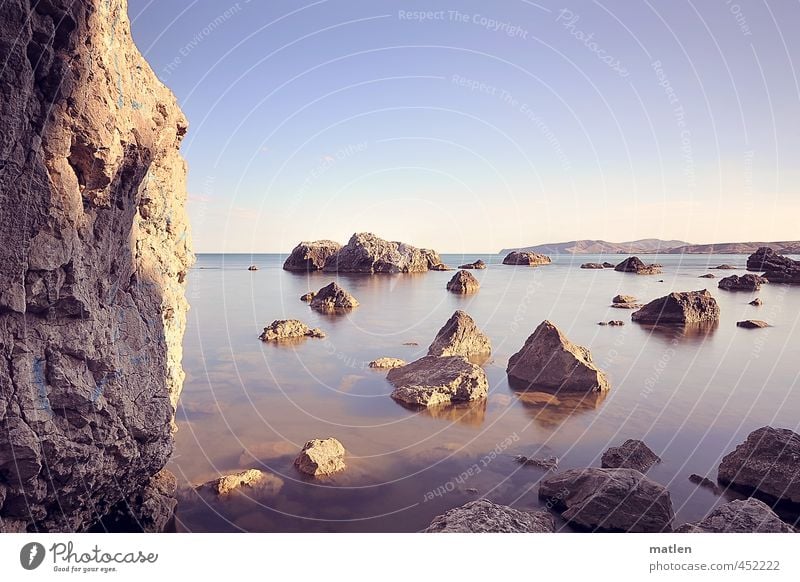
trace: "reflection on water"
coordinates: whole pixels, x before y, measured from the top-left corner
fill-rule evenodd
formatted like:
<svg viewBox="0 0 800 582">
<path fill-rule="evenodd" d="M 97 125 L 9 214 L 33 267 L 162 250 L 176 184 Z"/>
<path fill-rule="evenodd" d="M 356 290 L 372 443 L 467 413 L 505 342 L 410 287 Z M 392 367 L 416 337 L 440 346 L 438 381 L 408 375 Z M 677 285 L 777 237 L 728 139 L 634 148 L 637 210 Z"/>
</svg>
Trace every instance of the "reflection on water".
<svg viewBox="0 0 800 582">
<path fill-rule="evenodd" d="M 189 277 L 190 312 L 184 350 L 185 386 L 177 414 L 176 452 L 169 466 L 183 485 L 176 527 L 192 531 L 416 531 L 426 527 L 434 516 L 480 496 L 525 510 L 541 507 L 535 491 L 544 471 L 515 462 L 515 455 L 558 457 L 560 470 L 599 465 L 603 451 L 630 438 L 642 439 L 664 460 L 647 474 L 669 488 L 679 523 L 698 520 L 726 499 L 688 481 L 691 474 L 715 476 L 719 460 L 754 429 L 768 424 L 800 430 L 800 392 L 796 391 L 800 345 L 792 335 L 800 313 L 800 287 L 765 286 L 759 294 L 765 305 L 758 309 L 748 305 L 749 296 L 713 292 L 723 310 L 720 325 L 665 329 L 633 324 L 615 328 L 597 326 L 596 321 L 631 317 L 608 306 L 615 294 L 632 294 L 644 303 L 673 291 L 692 290 L 707 267 L 726 262 L 744 265 L 746 257 L 642 257 L 664 265 L 663 284 L 653 278 L 578 268 L 582 262 L 617 262 L 618 257 L 555 257 L 552 265 L 535 269 L 500 265 L 497 256 L 442 257 L 450 265 L 482 258 L 490 268 L 474 272 L 481 284 L 480 292 L 462 298 L 444 289 L 452 273 L 367 276 L 285 273 L 279 255 L 241 256 L 202 255 Z M 412 411 L 393 400 L 385 372 L 368 369 L 368 362 L 383 356 L 412 361 L 424 355 L 435 335 L 456 309 L 466 310 L 492 341 L 493 357 L 481 363 L 490 382 L 489 398 L 477 404 Z M 595 363 L 608 374 L 612 388 L 607 394 L 569 395 L 516 390 L 507 382 L 506 363 L 545 318 L 557 324 L 574 343 L 590 347 Z M 347 450 L 346 471 L 321 481 L 299 475 L 292 462 L 306 440 L 331 436 L 340 440 Z M 194 492 L 191 486 L 246 468 L 260 468 L 283 482 L 278 492 L 245 491 L 225 499 Z M 347 314 L 330 316 L 313 311 L 299 297 L 336 280 L 361 303 Z M 274 319 L 298 319 L 327 333 L 327 337 L 286 344 L 264 344 L 257 336 Z M 755 334 L 739 333 L 734 322 L 757 316 L 775 326 Z M 245 270 L 256 263 L 260 271 Z"/>
<path fill-rule="evenodd" d="M 658 325 L 646 323 L 637 323 L 635 324 L 655 338 L 663 340 L 669 343 L 701 343 L 709 339 L 715 333 L 719 326 L 719 321 L 707 321 L 688 324 L 684 324 Z"/>
<path fill-rule="evenodd" d="M 487 399 L 482 399 L 478 401 L 468 402 L 462 402 L 450 405 L 446 405 L 426 407 L 417 406 L 400 401 L 395 401 L 398 405 L 422 415 L 426 415 L 432 418 L 451 423 L 455 422 L 478 427 L 485 421 L 487 408 Z"/>
</svg>

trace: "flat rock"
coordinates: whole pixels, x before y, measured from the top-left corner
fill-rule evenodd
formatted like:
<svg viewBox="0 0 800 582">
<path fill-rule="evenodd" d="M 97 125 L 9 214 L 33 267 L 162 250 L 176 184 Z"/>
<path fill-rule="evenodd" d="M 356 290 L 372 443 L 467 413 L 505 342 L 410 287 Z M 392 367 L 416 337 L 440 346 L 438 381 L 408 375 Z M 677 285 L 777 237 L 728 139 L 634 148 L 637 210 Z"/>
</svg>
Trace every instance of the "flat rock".
<svg viewBox="0 0 800 582">
<path fill-rule="evenodd" d="M 764 278 L 751 273 L 749 273 L 742 276 L 734 275 L 721 279 L 718 285 L 719 289 L 730 290 L 757 291 L 761 289 L 761 285 L 769 282 Z"/>
<path fill-rule="evenodd" d="M 399 273 L 424 272 L 443 262 L 435 251 L 428 249 L 421 249 L 402 242 L 393 242 L 382 239 L 371 233 L 357 233 L 352 235 L 348 243 L 326 261 L 323 270 L 327 272 L 376 273 Z"/>
<path fill-rule="evenodd" d="M 631 532 L 670 532 L 674 514 L 669 492 L 661 485 L 651 480 L 637 470 L 624 468 L 587 468 L 571 470 L 546 477 L 540 482 L 539 497 L 545 500 L 569 522 L 586 529 Z"/>
<path fill-rule="evenodd" d="M 335 241 L 325 240 L 319 240 L 317 241 L 307 241 L 299 243 L 291 252 L 285 261 L 283 267 L 284 270 L 306 272 L 321 270 L 325 265 L 327 260 L 341 249 L 341 245 Z"/>
<path fill-rule="evenodd" d="M 632 256 L 622 261 L 614 267 L 616 271 L 620 272 L 633 273 L 643 275 L 647 275 L 658 274 L 662 272 L 661 266 L 655 264 L 647 265 L 636 256 Z"/>
<path fill-rule="evenodd" d="M 723 270 L 733 270 L 737 269 L 737 267 L 729 264 L 722 264 L 715 267 L 712 267 L 712 269 Z"/>
<path fill-rule="evenodd" d="M 620 294 L 615 296 L 612 300 L 612 303 L 619 304 L 634 304 L 638 302 L 637 298 L 633 296 L 629 295 L 624 295 Z"/>
<path fill-rule="evenodd" d="M 359 305 L 359 302 L 348 292 L 336 282 L 332 282 L 318 291 L 310 302 L 310 307 L 317 311 L 330 313 L 333 312 L 341 312 L 353 309 Z"/>
<path fill-rule="evenodd" d="M 699 276 L 699 278 L 714 279 L 716 278 L 716 275 L 709 273 L 707 274 L 706 274 Z"/>
<path fill-rule="evenodd" d="M 478 327 L 474 321 L 465 311 L 457 310 L 438 332 L 428 350 L 428 356 L 461 356 L 468 357 L 474 355 L 491 354 L 491 341 Z"/>
<path fill-rule="evenodd" d="M 549 264 L 551 263 L 551 258 L 545 255 L 524 251 L 511 251 L 503 260 L 503 264 L 508 265 L 518 265 L 533 266 Z"/>
<path fill-rule="evenodd" d="M 446 287 L 448 291 L 459 294 L 465 294 L 474 293 L 478 291 L 480 287 L 480 283 L 472 274 L 465 270 L 459 270 L 448 282 Z"/>
<path fill-rule="evenodd" d="M 318 328 L 311 328 L 299 320 L 275 320 L 265 328 L 259 338 L 264 342 L 296 339 L 305 337 L 324 338 L 325 336 L 324 332 Z"/>
<path fill-rule="evenodd" d="M 554 324 L 544 320 L 528 338 L 521 350 L 510 358 L 507 369 L 509 379 L 527 387 L 539 387 L 549 391 L 582 392 L 604 392 L 610 388 L 606 375 L 593 363 L 591 355 L 588 349 L 570 342 Z"/>
<path fill-rule="evenodd" d="M 734 500 L 715 508 L 709 515 L 699 522 L 685 524 L 676 529 L 676 533 L 794 533 L 794 529 L 780 519 L 778 515 L 766 504 L 754 498 L 749 498 L 745 500 Z"/>
<path fill-rule="evenodd" d="M 596 263 L 591 262 L 587 263 L 583 263 L 580 267 L 582 269 L 605 269 L 604 265 L 601 263 Z"/>
<path fill-rule="evenodd" d="M 532 512 L 520 511 L 507 506 L 496 504 L 485 499 L 479 499 L 449 511 L 434 518 L 424 533 L 547 533 L 556 531 L 553 517 L 547 511 Z"/>
<path fill-rule="evenodd" d="M 403 367 L 390 370 L 387 379 L 395 388 L 391 395 L 395 399 L 410 405 L 421 406 L 430 406 L 478 400 L 488 395 L 488 380 L 482 368 L 470 362 L 462 356 L 426 356 Z"/>
<path fill-rule="evenodd" d="M 634 469 L 643 473 L 655 464 L 661 462 L 660 457 L 653 452 L 645 443 L 639 440 L 632 439 L 628 439 L 620 447 L 612 447 L 605 451 L 601 458 L 601 466 L 604 468 L 625 468 Z"/>
<path fill-rule="evenodd" d="M 401 367 L 407 364 L 404 360 L 396 358 L 388 357 L 383 357 L 372 361 L 368 364 L 370 368 L 379 369 L 389 369 Z"/>
<path fill-rule="evenodd" d="M 737 327 L 748 329 L 757 329 L 770 327 L 769 323 L 759 320 L 746 320 L 737 322 Z"/>
<path fill-rule="evenodd" d="M 249 469 L 226 475 L 203 484 L 199 488 L 211 491 L 220 496 L 226 496 L 236 491 L 246 488 L 258 488 L 269 492 L 275 494 L 283 487 L 284 481 L 276 476 L 257 469 Z"/>
<path fill-rule="evenodd" d="M 746 440 L 722 459 L 718 469 L 718 479 L 722 484 L 738 486 L 750 490 L 756 490 L 778 499 L 800 504 L 800 435 L 788 429 L 778 429 L 766 426 L 756 430 L 749 434 Z"/>
<path fill-rule="evenodd" d="M 330 475 L 346 469 L 344 459 L 346 451 L 342 443 L 333 437 L 324 439 L 314 439 L 307 442 L 294 462 L 296 468 L 303 473 L 313 476 L 321 476 Z"/>
<path fill-rule="evenodd" d="M 632 310 L 641 309 L 643 306 L 643 304 L 637 303 L 612 303 L 610 307 L 617 309 L 625 309 Z"/>
<path fill-rule="evenodd" d="M 486 263 L 482 260 L 479 259 L 472 263 L 467 263 L 459 266 L 458 269 L 486 269 L 487 267 Z"/>
<path fill-rule="evenodd" d="M 708 321 L 718 321 L 720 316 L 720 309 L 716 301 L 707 290 L 688 292 L 675 292 L 651 302 L 632 314 L 632 320 L 643 323 L 664 324 L 687 324 Z"/>
</svg>

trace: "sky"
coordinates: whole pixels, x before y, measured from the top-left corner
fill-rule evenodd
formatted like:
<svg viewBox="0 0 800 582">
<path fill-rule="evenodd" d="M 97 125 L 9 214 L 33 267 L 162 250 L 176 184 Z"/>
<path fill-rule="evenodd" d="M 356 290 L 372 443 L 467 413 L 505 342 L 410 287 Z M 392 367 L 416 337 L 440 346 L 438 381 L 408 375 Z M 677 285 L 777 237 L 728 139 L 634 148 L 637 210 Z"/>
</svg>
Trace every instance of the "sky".
<svg viewBox="0 0 800 582">
<path fill-rule="evenodd" d="M 700 243 L 800 239 L 800 85 L 794 65 L 800 63 L 800 39 L 793 33 L 800 18 L 800 2 L 743 0 L 545 1 L 243 0 L 187 0 L 183 2 L 129 0 L 134 40 L 161 80 L 173 90 L 191 126 L 181 150 L 189 164 L 189 212 L 197 252 L 286 252 L 301 240 L 330 239 L 346 242 L 352 233 L 364 231 L 444 252 L 496 252 L 502 248 L 581 239 L 629 240 L 653 237 Z"/>
</svg>

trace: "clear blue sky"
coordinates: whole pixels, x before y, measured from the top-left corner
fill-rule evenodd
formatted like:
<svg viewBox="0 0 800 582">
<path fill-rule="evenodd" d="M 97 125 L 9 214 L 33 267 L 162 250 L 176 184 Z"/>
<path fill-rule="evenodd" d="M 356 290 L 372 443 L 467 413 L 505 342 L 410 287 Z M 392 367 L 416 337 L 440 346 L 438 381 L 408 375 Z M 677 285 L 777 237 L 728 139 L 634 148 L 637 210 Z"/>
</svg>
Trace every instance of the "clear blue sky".
<svg viewBox="0 0 800 582">
<path fill-rule="evenodd" d="M 447 252 L 496 251 L 503 247 L 585 238 L 619 241 L 647 237 L 675 238 L 696 242 L 797 239 L 800 204 L 800 87 L 798 83 L 800 2 L 781 1 L 671 0 L 537 3 L 525 1 L 297 1 L 129 0 L 134 39 L 161 79 L 174 91 L 191 125 L 182 150 L 189 163 L 189 208 L 198 252 L 285 252 L 300 240 L 331 238 L 344 242 L 354 231 L 372 231 L 381 236 Z"/>
</svg>

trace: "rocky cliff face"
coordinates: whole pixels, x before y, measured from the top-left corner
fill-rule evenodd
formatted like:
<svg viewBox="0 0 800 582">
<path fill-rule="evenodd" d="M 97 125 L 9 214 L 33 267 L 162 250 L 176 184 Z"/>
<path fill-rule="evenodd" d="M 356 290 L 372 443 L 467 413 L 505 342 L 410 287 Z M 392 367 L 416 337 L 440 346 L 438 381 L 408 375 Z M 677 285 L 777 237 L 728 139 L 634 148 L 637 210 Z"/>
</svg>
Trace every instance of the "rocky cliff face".
<svg viewBox="0 0 800 582">
<path fill-rule="evenodd" d="M 89 527 L 120 502 L 136 496 L 165 464 L 172 450 L 173 411 L 182 385 L 181 344 L 187 307 L 183 283 L 192 258 L 185 212 L 185 165 L 177 149 L 188 126 L 171 93 L 160 83 L 132 42 L 125 0 L 5 0 L 0 17 L 0 213 L 0 530 L 74 531 Z"/>
</svg>

